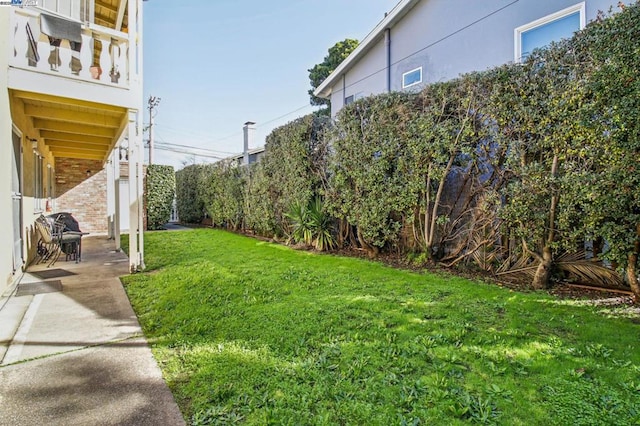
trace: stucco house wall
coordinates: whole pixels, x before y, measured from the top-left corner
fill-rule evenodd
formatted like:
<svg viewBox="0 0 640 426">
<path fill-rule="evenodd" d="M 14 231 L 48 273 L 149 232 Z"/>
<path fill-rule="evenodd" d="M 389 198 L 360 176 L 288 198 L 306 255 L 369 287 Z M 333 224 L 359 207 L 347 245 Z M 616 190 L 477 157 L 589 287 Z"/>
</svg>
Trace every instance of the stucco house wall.
<svg viewBox="0 0 640 426">
<path fill-rule="evenodd" d="M 386 87 L 386 56 L 385 41 L 382 37 L 371 50 L 369 54 L 356 63 L 351 71 L 345 75 L 344 83 L 346 90 L 342 90 L 341 81 L 337 85 L 337 89 L 331 99 L 332 106 L 336 102 L 340 107 L 344 106 L 344 100 L 350 96 L 355 100 L 359 98 L 378 93 Z"/>
<path fill-rule="evenodd" d="M 12 152 L 12 125 L 9 96 L 6 90 L 0 90 L 0 158 L 11 158 Z M 0 289 L 3 289 L 11 283 L 13 279 L 12 268 L 13 270 L 13 249 L 12 244 L 0 244 Z M 0 167 L 0 199 L 7 200 L 4 205 L 10 206 L 8 200 L 11 200 L 12 194 L 11 188 L 12 182 L 12 172 L 11 167 Z M 4 37 L 0 37 L 0 86 L 7 81 L 8 55 L 4 53 L 9 51 L 9 41 Z M 12 220 L 4 220 L 0 222 L 0 234 L 7 236 L 13 235 L 13 224 Z M 7 8 L 0 7 L 0 29 L 9 28 L 9 14 Z"/>
<path fill-rule="evenodd" d="M 333 117 L 344 105 L 344 98 L 354 94 L 368 95 L 387 92 L 387 72 L 390 72 L 390 90 L 417 90 L 429 83 L 449 80 L 467 72 L 480 71 L 515 60 L 515 30 L 519 27 L 573 6 L 584 7 L 584 18 L 587 23 L 596 18 L 599 11 L 608 11 L 617 8 L 618 0 L 544 0 L 481 0 L 402 0 L 397 7 L 403 16 L 395 22 L 386 17 L 376 28 L 371 39 L 366 39 L 361 43 L 369 43 L 358 58 L 349 57 L 344 62 L 347 66 L 328 78 Z M 407 89 L 402 88 L 403 73 L 422 67 L 422 82 Z M 390 37 L 390 67 L 387 67 L 387 54 L 385 36 L 387 30 Z"/>
</svg>

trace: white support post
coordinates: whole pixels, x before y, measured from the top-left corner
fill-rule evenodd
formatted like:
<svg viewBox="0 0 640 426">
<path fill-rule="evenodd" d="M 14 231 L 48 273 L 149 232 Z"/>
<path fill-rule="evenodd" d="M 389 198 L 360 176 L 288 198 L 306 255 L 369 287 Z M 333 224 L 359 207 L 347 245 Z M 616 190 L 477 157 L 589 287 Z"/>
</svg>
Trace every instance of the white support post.
<svg viewBox="0 0 640 426">
<path fill-rule="evenodd" d="M 138 218 L 139 240 L 139 245 L 138 249 L 139 253 L 139 266 L 140 270 L 145 270 L 144 257 L 144 231 L 146 230 L 144 218 L 145 217 L 144 194 L 144 170 L 143 166 L 144 162 L 144 150 L 142 142 L 142 131 L 139 131 L 140 137 L 136 140 L 138 141 L 137 158 L 137 177 L 136 181 L 139 200 L 138 205 Z M 141 114 L 138 114 L 138 128 L 141 129 L 142 125 L 141 121 L 142 119 Z"/>
<path fill-rule="evenodd" d="M 137 131 L 138 115 L 137 111 L 129 110 L 128 136 L 129 140 L 128 147 L 129 192 L 129 210 L 130 214 L 129 223 L 129 268 L 131 273 L 137 272 L 140 265 L 140 260 L 138 244 L 139 222 L 138 218 L 139 212 L 139 203 L 137 179 L 137 167 L 138 151 L 140 146 L 139 139 L 139 135 Z"/>
<path fill-rule="evenodd" d="M 115 27 L 116 31 L 121 31 L 122 29 L 123 20 L 126 6 L 127 0 L 120 0 L 118 7 L 118 9 L 116 19 L 116 23 Z"/>
<path fill-rule="evenodd" d="M 130 271 L 134 272 L 144 269 L 144 258 L 143 209 L 143 162 L 144 156 L 142 140 L 142 114 L 143 108 L 142 101 L 142 17 L 139 11 L 142 6 L 142 0 L 127 0 L 129 49 L 127 49 L 129 57 L 128 79 L 130 87 L 130 94 L 136 102 L 139 102 L 139 108 L 129 110 L 129 123 L 128 127 L 129 147 L 128 167 L 129 171 L 129 245 Z"/>
<path fill-rule="evenodd" d="M 114 236 L 114 232 L 115 208 L 114 195 L 115 191 L 114 184 L 115 181 L 113 171 L 114 173 L 113 164 L 115 160 L 114 156 L 115 148 L 110 154 L 107 163 L 106 171 L 107 179 L 106 177 L 107 189 L 107 214 L 106 218 L 107 222 L 108 238 L 113 240 Z"/>
</svg>

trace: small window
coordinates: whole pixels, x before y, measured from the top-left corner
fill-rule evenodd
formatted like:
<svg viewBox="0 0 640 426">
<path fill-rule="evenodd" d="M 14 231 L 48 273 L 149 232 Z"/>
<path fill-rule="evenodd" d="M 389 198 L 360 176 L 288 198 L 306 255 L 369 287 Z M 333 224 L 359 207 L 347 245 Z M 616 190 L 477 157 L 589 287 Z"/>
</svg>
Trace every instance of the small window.
<svg viewBox="0 0 640 426">
<path fill-rule="evenodd" d="M 542 18 L 515 29 L 515 61 L 520 62 L 526 59 L 534 49 L 544 47 L 555 41 L 572 37 L 575 32 L 585 27 L 585 3 L 581 3 Z"/>
<path fill-rule="evenodd" d="M 422 83 L 422 67 L 420 67 L 403 74 L 402 79 L 402 85 L 403 89 L 418 84 Z"/>
<path fill-rule="evenodd" d="M 344 103 L 345 106 L 350 104 L 354 102 L 354 95 L 351 95 L 346 97 L 345 96 Z"/>
</svg>

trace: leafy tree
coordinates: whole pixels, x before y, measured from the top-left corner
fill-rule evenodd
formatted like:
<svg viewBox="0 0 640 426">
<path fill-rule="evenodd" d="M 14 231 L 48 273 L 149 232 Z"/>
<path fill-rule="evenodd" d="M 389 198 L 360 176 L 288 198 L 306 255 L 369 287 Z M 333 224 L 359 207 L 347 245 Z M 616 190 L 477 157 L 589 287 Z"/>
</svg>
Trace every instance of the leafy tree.
<svg viewBox="0 0 640 426">
<path fill-rule="evenodd" d="M 502 82 L 493 92 L 492 116 L 496 121 L 501 139 L 508 147 L 509 153 L 506 166 L 511 178 L 503 192 L 506 201 L 500 212 L 501 217 L 520 243 L 523 257 L 535 259 L 530 268 L 535 271 L 532 278 L 533 288 L 547 287 L 551 276 L 554 259 L 562 243 L 569 244 L 569 221 L 573 227 L 580 224 L 568 220 L 562 221 L 561 216 L 572 210 L 578 200 L 568 196 L 574 183 L 572 173 L 578 160 L 576 149 L 585 142 L 574 119 L 578 96 L 576 80 L 569 64 L 570 51 L 566 42 L 563 46 L 534 52 L 523 65 L 509 65 L 502 67 Z"/>
<path fill-rule="evenodd" d="M 359 44 L 358 40 L 350 39 L 346 39 L 338 42 L 328 50 L 328 54 L 321 63 L 317 64 L 312 68 L 308 70 L 309 74 L 310 82 L 312 88 L 308 91 L 311 105 L 325 105 L 330 108 L 330 100 L 316 97 L 313 93 L 316 88 L 339 66 Z"/>
<path fill-rule="evenodd" d="M 492 156 L 482 155 L 486 150 L 479 148 L 487 137 L 487 126 L 483 125 L 483 103 L 487 96 L 481 92 L 482 79 L 475 75 L 467 75 L 458 79 L 429 86 L 419 94 L 419 112 L 411 124 L 416 136 L 408 140 L 407 151 L 408 162 L 404 163 L 403 175 L 407 180 L 407 186 L 414 201 L 414 234 L 419 235 L 419 241 L 424 248 L 428 258 L 442 260 L 447 243 L 462 242 L 468 232 L 477 193 L 473 187 L 483 190 L 479 176 L 488 164 L 480 164 L 481 159 L 486 163 L 499 157 L 495 149 Z M 483 178 L 486 184 L 492 184 L 491 173 Z M 450 251 L 451 256 L 458 257 L 462 249 L 461 245 L 459 250 Z"/>
<path fill-rule="evenodd" d="M 245 227 L 262 235 L 283 235 L 289 233 L 290 220 L 285 214 L 296 204 L 305 206 L 317 196 L 321 195 L 326 185 L 326 162 L 328 147 L 328 139 L 324 136 L 329 122 L 326 117 L 321 117 L 315 114 L 310 114 L 299 118 L 275 129 L 267 136 L 264 156 L 260 162 L 252 166 L 245 177 L 244 211 Z"/>
</svg>

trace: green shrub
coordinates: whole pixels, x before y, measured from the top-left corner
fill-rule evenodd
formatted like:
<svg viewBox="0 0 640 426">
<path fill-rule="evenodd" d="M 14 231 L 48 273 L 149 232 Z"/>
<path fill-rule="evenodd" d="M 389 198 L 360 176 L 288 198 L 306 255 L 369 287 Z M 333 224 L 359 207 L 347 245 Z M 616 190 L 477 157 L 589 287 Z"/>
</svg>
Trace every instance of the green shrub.
<svg viewBox="0 0 640 426">
<path fill-rule="evenodd" d="M 285 213 L 290 222 L 292 230 L 290 239 L 297 243 L 303 243 L 310 246 L 313 245 L 317 250 L 322 251 L 332 249 L 335 245 L 335 240 L 333 234 L 333 224 L 331 219 L 324 209 L 323 204 L 320 198 L 316 197 L 306 205 L 300 203 L 296 203 L 290 207 L 289 212 Z"/>
<path fill-rule="evenodd" d="M 243 208 L 244 182 L 242 169 L 233 163 L 226 161 L 222 161 L 217 163 L 205 166 L 200 191 L 205 204 L 205 208 L 211 219 L 214 226 L 223 227 L 234 230 L 239 229 L 242 224 L 243 216 Z"/>
<path fill-rule="evenodd" d="M 205 166 L 193 164 L 185 167 L 176 173 L 176 191 L 177 207 L 179 219 L 182 223 L 200 223 L 204 217 L 205 211 L 205 204 L 203 196 L 200 190 L 205 174 Z"/>
<path fill-rule="evenodd" d="M 154 165 L 149 165 L 147 169 L 145 183 L 146 181 L 146 190 L 147 228 L 153 230 L 162 229 L 162 226 L 170 220 L 173 203 L 175 195 L 176 183 L 174 168 L 172 166 Z"/>
</svg>

